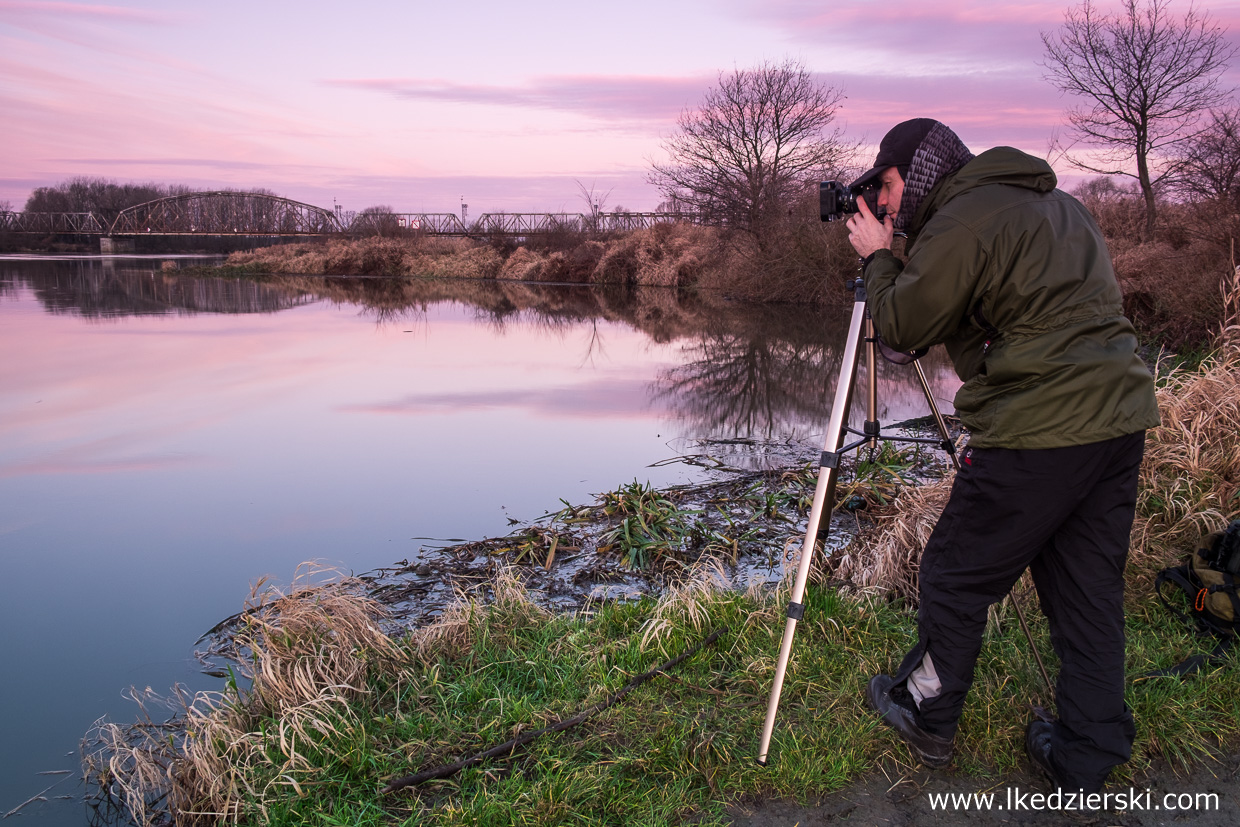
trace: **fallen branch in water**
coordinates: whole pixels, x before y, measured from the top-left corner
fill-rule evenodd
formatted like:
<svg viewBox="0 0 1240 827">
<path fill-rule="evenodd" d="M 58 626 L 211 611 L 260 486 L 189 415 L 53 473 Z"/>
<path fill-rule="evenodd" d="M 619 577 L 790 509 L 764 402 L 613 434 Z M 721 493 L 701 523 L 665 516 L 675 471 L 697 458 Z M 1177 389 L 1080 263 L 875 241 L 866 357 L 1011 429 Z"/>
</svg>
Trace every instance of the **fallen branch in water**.
<svg viewBox="0 0 1240 827">
<path fill-rule="evenodd" d="M 67 778 L 62 778 L 35 795 L 18 805 L 0 817 L 0 819 L 6 819 L 17 814 L 29 804 L 40 801 L 47 802 L 46 794 L 51 790 L 68 778 L 68 771 L 55 771 L 50 773 L 39 773 L 42 774 L 65 774 Z"/>
<path fill-rule="evenodd" d="M 566 730 L 579 724 L 595 714 L 612 706 L 633 690 L 660 673 L 672 668 L 691 657 L 703 648 L 712 644 L 728 631 L 727 626 L 719 629 L 675 658 L 636 677 L 607 699 L 591 706 L 573 717 L 525 734 L 480 753 L 451 764 L 447 764 L 415 774 L 394 779 L 381 789 L 380 794 L 384 795 L 431 780 L 445 778 L 487 759 L 506 755 L 548 733 Z"/>
</svg>

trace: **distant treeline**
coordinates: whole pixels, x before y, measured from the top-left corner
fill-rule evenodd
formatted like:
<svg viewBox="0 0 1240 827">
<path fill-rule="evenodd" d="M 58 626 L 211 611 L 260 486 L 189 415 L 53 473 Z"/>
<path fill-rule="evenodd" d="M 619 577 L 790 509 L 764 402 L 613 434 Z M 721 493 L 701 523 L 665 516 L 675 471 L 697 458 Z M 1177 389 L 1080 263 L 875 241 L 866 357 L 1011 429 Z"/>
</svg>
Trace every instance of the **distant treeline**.
<svg viewBox="0 0 1240 827">
<path fill-rule="evenodd" d="M 24 207 L 25 212 L 67 213 L 92 212 L 103 222 L 111 222 L 124 209 L 161 198 L 188 194 L 201 189 L 179 184 L 139 183 L 122 183 L 99 177 L 78 176 L 54 185 L 36 188 L 30 195 Z M 256 188 L 239 191 L 265 195 L 277 195 L 270 190 Z"/>
</svg>

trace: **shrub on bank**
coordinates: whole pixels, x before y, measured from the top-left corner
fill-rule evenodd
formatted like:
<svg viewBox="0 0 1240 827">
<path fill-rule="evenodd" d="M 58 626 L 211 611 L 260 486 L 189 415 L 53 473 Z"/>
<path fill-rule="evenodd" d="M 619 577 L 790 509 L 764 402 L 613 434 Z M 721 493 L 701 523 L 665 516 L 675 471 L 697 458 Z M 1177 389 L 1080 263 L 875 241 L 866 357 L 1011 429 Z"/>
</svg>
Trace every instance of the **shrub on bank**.
<svg viewBox="0 0 1240 827">
<path fill-rule="evenodd" d="M 705 281 L 727 283 L 722 273 L 733 267 L 717 229 L 678 223 L 659 225 L 601 240 L 578 234 L 562 249 L 545 249 L 545 245 L 516 247 L 507 251 L 492 245 L 466 239 L 400 238 L 377 237 L 265 248 L 231 255 L 225 265 L 249 272 L 263 271 L 275 274 L 414 276 L 460 278 L 499 278 L 503 280 L 682 287 L 689 287 Z"/>
<path fill-rule="evenodd" d="M 1152 236 L 1145 235 L 1144 206 L 1138 193 L 1118 187 L 1107 179 L 1093 179 L 1076 190 L 1076 194 L 1095 217 L 1106 238 L 1124 300 L 1124 311 L 1146 341 L 1155 342 L 1177 350 L 1199 348 L 1209 344 L 1222 314 L 1223 294 L 1235 265 L 1234 241 L 1240 228 L 1226 218 L 1233 210 L 1225 205 L 1210 203 L 1185 203 L 1166 201 L 1160 205 L 1158 223 Z"/>
</svg>

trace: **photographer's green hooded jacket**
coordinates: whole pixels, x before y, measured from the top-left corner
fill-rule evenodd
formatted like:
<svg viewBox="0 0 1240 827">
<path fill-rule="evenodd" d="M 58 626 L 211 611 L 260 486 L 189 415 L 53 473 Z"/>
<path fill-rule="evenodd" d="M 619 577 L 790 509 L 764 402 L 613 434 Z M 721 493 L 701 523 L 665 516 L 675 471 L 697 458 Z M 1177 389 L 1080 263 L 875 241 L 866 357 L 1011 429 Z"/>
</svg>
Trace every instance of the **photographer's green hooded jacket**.
<svg viewBox="0 0 1240 827">
<path fill-rule="evenodd" d="M 1055 188 L 1057 178 L 1047 163 L 1014 149 L 1001 147 L 986 151 L 934 185 L 911 220 L 905 265 L 888 250 L 879 250 L 868 262 L 864 275 L 870 311 L 883 342 L 898 350 L 909 351 L 944 342 L 963 384 L 956 395 L 955 408 L 975 447 L 1048 448 L 1087 444 L 1147 429 L 1159 423 L 1152 378 L 1138 355 L 1135 331 L 1122 312 L 1121 297 L 1103 236 L 1090 214 L 1077 200 Z"/>
</svg>

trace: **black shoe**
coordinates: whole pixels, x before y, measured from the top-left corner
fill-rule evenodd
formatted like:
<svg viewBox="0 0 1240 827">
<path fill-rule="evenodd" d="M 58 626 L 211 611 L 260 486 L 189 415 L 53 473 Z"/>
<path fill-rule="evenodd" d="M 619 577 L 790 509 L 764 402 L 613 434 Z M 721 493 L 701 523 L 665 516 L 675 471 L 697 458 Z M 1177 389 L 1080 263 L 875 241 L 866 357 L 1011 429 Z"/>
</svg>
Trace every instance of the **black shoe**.
<svg viewBox="0 0 1240 827">
<path fill-rule="evenodd" d="M 1037 768 L 1041 770 L 1053 786 L 1066 792 L 1080 792 L 1086 794 L 1101 792 L 1102 784 L 1082 784 L 1066 776 L 1058 767 L 1052 757 L 1052 747 L 1051 740 L 1055 723 L 1044 720 L 1034 720 L 1028 725 L 1026 733 L 1026 750 L 1031 760 Z"/>
<path fill-rule="evenodd" d="M 914 712 L 891 697 L 894 681 L 889 675 L 877 675 L 870 680 L 866 692 L 866 699 L 871 708 L 878 712 L 885 723 L 895 729 L 921 763 L 929 767 L 938 768 L 945 766 L 951 761 L 953 750 L 953 739 L 945 738 L 928 732 L 917 725 Z"/>
<path fill-rule="evenodd" d="M 1033 763 L 1046 777 L 1054 787 L 1063 789 L 1067 787 L 1057 770 L 1051 762 L 1051 737 L 1053 729 L 1053 723 L 1042 720 L 1034 720 L 1027 725 L 1025 745 L 1027 753 Z"/>
</svg>

